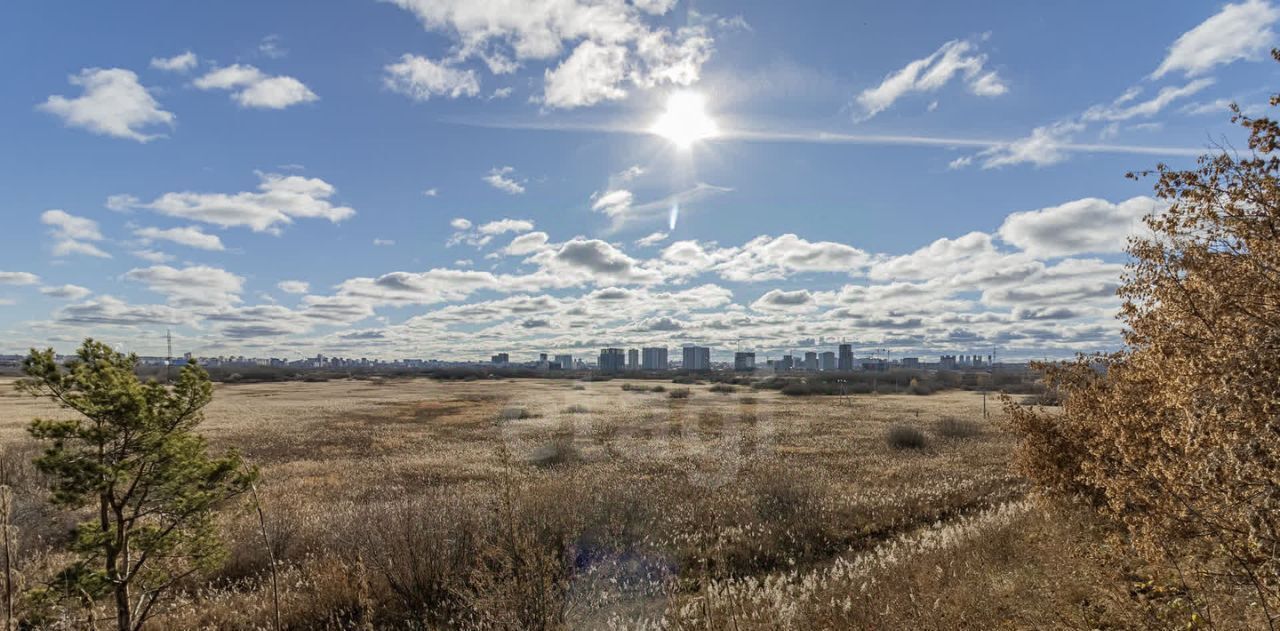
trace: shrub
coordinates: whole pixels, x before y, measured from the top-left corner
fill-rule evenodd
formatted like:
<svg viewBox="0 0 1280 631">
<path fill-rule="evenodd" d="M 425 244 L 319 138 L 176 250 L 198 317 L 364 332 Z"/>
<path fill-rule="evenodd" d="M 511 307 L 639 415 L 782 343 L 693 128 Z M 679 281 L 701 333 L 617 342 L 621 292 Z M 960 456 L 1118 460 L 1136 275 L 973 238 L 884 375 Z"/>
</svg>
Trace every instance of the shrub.
<svg viewBox="0 0 1280 631">
<path fill-rule="evenodd" d="M 535 448 L 530 456 L 530 462 L 535 466 L 548 468 L 571 463 L 579 459 L 579 454 L 573 442 L 572 434 L 558 435 L 551 440 Z"/>
<path fill-rule="evenodd" d="M 586 389 L 585 385 L 579 384 L 575 384 L 572 388 L 572 389 L 577 391 L 581 391 Z"/>
<path fill-rule="evenodd" d="M 709 389 L 709 391 L 721 394 L 729 394 L 736 391 L 736 387 L 732 385 L 721 383 L 713 384 Z"/>
<path fill-rule="evenodd" d="M 902 425 L 895 425 L 890 427 L 886 435 L 886 439 L 888 446 L 895 450 L 914 449 L 920 449 L 924 447 L 926 443 L 926 438 L 924 433 L 918 429 L 910 426 Z"/>
<path fill-rule="evenodd" d="M 580 404 L 574 404 L 567 407 L 563 410 L 563 413 L 568 414 L 583 414 L 590 413 L 591 410 L 585 406 Z"/>
<path fill-rule="evenodd" d="M 512 406 L 504 408 L 499 414 L 499 420 L 504 421 L 519 420 L 533 418 L 536 416 L 525 408 Z"/>
<path fill-rule="evenodd" d="M 920 382 L 920 380 L 916 378 L 912 378 L 907 390 L 910 394 L 917 395 L 928 395 L 933 393 L 935 391 L 930 387 Z"/>
<path fill-rule="evenodd" d="M 789 383 L 781 387 L 780 392 L 785 395 L 792 396 L 805 396 L 813 394 L 812 390 L 806 383 L 794 382 L 793 383 Z"/>
<path fill-rule="evenodd" d="M 690 398 L 692 394 L 690 390 L 686 388 L 672 389 L 668 394 L 669 398 L 674 399 L 685 399 Z"/>
<path fill-rule="evenodd" d="M 935 427 L 935 433 L 942 437 L 959 439 L 973 437 L 981 434 L 981 429 L 980 425 L 972 421 L 964 420 L 951 417 L 944 417 L 938 421 Z"/>
<path fill-rule="evenodd" d="M 1006 395 L 1003 402 L 1021 442 L 1015 455 L 1018 468 L 1042 488 L 1063 498 L 1083 498 L 1131 539 L 1148 560 L 1176 571 L 1200 618 L 1211 620 L 1234 613 L 1238 601 L 1254 602 L 1252 628 L 1273 627 L 1280 596 L 1280 441 L 1276 385 L 1280 380 L 1280 241 L 1276 238 L 1280 217 L 1280 122 L 1246 117 L 1233 105 L 1234 119 L 1250 132 L 1248 157 L 1225 151 L 1202 157 L 1194 170 L 1179 172 L 1159 164 L 1155 194 L 1170 206 L 1145 218 L 1146 234 L 1129 240 L 1129 261 L 1120 290 L 1125 348 L 1119 352 L 1057 365 L 1039 365 L 1049 388 L 1061 388 L 1061 414 L 1020 406 Z"/>
<path fill-rule="evenodd" d="M 657 393 L 661 393 L 666 391 L 665 387 L 661 385 L 656 385 L 651 388 L 651 392 Z"/>
</svg>

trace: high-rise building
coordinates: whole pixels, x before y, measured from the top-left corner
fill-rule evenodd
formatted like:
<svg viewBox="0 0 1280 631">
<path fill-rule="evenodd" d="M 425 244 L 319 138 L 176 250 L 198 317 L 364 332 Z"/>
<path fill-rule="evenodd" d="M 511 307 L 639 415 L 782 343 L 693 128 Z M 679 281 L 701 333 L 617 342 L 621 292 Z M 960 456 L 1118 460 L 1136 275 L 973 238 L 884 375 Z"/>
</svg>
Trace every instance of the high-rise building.
<svg viewBox="0 0 1280 631">
<path fill-rule="evenodd" d="M 711 369 L 710 360 L 710 348 L 701 346 L 692 345 L 683 347 L 683 369 L 694 371 L 708 371 Z"/>
<path fill-rule="evenodd" d="M 557 364 L 561 370 L 569 370 L 573 369 L 573 359 L 571 355 L 567 354 L 558 354 L 554 356 L 554 364 Z"/>
<path fill-rule="evenodd" d="M 920 364 L 919 358 L 915 357 L 903 357 L 900 361 L 901 365 L 905 368 L 918 368 Z"/>
<path fill-rule="evenodd" d="M 495 365 L 505 365 L 509 363 L 509 354 L 504 352 L 502 353 L 497 353 L 491 357 L 491 363 Z"/>
<path fill-rule="evenodd" d="M 734 371 L 745 372 L 755 371 L 755 352 L 735 352 L 734 359 Z"/>
<path fill-rule="evenodd" d="M 641 350 L 641 368 L 644 370 L 651 370 L 664 371 L 669 369 L 668 358 L 668 349 L 664 347 L 646 347 Z"/>
<path fill-rule="evenodd" d="M 632 348 L 627 350 L 627 370 L 634 371 L 640 370 L 640 350 Z"/>
<path fill-rule="evenodd" d="M 785 355 L 778 361 L 778 370 L 785 371 L 792 371 L 795 367 L 795 358 L 791 355 Z"/>
<path fill-rule="evenodd" d="M 625 363 L 626 355 L 624 350 L 620 348 L 606 348 L 601 350 L 599 358 L 598 369 L 604 373 L 614 373 L 623 371 L 625 368 Z"/>
<path fill-rule="evenodd" d="M 943 369 L 953 369 L 957 367 L 957 357 L 954 355 L 942 355 L 940 358 L 940 367 Z"/>
<path fill-rule="evenodd" d="M 810 351 L 804 353 L 804 360 L 803 369 L 807 371 L 816 371 L 819 369 L 817 353 Z"/>
<path fill-rule="evenodd" d="M 836 354 L 830 351 L 820 353 L 820 369 L 823 371 L 835 371 L 837 367 Z"/>
<path fill-rule="evenodd" d="M 840 344 L 838 347 L 837 370 L 842 371 L 852 371 L 854 360 L 851 344 Z"/>
</svg>

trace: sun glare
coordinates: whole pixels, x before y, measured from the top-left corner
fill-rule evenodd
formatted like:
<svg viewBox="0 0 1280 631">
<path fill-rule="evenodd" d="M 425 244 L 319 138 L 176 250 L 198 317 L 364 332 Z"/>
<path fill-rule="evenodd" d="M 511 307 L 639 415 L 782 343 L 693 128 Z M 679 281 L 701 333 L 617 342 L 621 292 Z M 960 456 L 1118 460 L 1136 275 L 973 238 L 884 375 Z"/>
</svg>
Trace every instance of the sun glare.
<svg viewBox="0 0 1280 631">
<path fill-rule="evenodd" d="M 697 92 L 681 91 L 670 95 L 664 112 L 648 130 L 652 133 L 664 137 L 681 149 L 687 149 L 695 142 L 717 136 L 719 132 L 718 124 L 706 113 L 706 98 Z"/>
</svg>

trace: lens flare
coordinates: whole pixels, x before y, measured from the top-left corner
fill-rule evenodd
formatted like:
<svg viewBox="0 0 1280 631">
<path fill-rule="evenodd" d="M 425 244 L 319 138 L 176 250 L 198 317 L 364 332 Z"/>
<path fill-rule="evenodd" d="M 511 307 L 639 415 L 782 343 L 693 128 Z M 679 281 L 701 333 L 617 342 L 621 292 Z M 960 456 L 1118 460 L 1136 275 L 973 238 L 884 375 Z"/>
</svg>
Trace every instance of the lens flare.
<svg viewBox="0 0 1280 631">
<path fill-rule="evenodd" d="M 674 230 L 678 219 L 679 213 L 679 205 L 677 201 L 672 207 L 669 214 L 669 230 Z"/>
</svg>

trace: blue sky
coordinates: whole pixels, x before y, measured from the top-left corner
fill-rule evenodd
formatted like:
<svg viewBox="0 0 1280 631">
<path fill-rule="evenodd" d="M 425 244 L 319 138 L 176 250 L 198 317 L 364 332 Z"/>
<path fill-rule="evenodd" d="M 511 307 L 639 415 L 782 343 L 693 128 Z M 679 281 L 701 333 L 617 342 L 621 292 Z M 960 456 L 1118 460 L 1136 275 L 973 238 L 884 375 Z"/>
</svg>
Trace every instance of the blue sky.
<svg viewBox="0 0 1280 631">
<path fill-rule="evenodd" d="M 166 327 L 180 349 L 202 354 L 479 358 L 496 351 L 593 353 L 601 346 L 707 343 L 724 352 L 739 347 L 770 355 L 851 341 L 863 351 L 890 347 L 898 355 L 978 352 L 1018 358 L 1112 349 L 1120 343 L 1115 298 L 1124 241 L 1160 203 L 1123 174 L 1162 162 L 1186 167 L 1214 140 L 1240 141 L 1224 103 L 1260 114 L 1278 70 L 1268 57 L 1280 8 L 1268 2 L 984 3 L 982 10 L 936 3 L 805 3 L 620 0 L 410 0 L 309 3 L 54 3 L 20 0 L 6 8 L 6 98 L 0 101 L 0 353 L 51 345 L 65 351 L 90 334 L 145 354 L 159 354 Z M 675 118 L 710 120 L 715 132 L 688 145 L 650 131 L 672 102 L 695 104 Z"/>
</svg>

